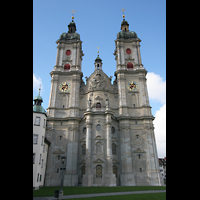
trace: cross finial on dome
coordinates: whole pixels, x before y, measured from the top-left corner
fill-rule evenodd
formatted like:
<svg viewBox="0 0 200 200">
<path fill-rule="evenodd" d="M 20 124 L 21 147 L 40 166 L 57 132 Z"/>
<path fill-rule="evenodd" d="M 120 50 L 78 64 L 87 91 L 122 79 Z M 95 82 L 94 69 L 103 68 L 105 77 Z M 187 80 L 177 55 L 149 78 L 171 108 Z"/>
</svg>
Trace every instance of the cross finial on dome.
<svg viewBox="0 0 200 200">
<path fill-rule="evenodd" d="M 99 47 L 97 47 L 98 51 L 97 52 L 99 55 Z"/>
<path fill-rule="evenodd" d="M 125 18 L 124 11 L 127 9 L 122 8 L 121 11 L 123 12 L 123 16 L 121 17 Z"/>
<path fill-rule="evenodd" d="M 77 12 L 73 9 L 71 12 L 73 13 L 72 20 L 73 22 L 74 17 L 74 13 Z"/>
<path fill-rule="evenodd" d="M 40 83 L 39 91 L 39 95 L 40 95 L 41 85 Z"/>
</svg>

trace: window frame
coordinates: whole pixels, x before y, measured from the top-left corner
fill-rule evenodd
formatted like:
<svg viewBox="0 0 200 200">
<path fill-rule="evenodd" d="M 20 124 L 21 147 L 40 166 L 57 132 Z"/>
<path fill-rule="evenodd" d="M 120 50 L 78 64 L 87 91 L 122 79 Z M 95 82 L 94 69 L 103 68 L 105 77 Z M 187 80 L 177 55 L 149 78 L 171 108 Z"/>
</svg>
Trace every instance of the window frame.
<svg viewBox="0 0 200 200">
<path fill-rule="evenodd" d="M 41 117 L 37 116 L 35 117 L 35 121 L 34 125 L 36 126 L 40 126 Z M 39 123 L 35 123 L 37 122 L 36 119 L 39 118 Z"/>
<path fill-rule="evenodd" d="M 38 134 L 33 134 L 33 144 L 36 144 L 37 146 L 38 143 Z M 34 136 L 37 136 L 37 138 L 36 143 L 34 143 L 35 139 L 34 141 Z"/>
</svg>

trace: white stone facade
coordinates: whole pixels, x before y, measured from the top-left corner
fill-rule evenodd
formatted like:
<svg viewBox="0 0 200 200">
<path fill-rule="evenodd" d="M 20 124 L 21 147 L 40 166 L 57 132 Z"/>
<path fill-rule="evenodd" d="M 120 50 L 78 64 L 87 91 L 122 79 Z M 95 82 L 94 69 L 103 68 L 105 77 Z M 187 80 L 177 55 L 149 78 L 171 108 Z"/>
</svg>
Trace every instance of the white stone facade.
<svg viewBox="0 0 200 200">
<path fill-rule="evenodd" d="M 112 78 L 107 76 L 103 71 L 102 61 L 95 61 L 94 72 L 86 80 L 86 85 L 82 79 L 83 76 L 81 63 L 83 54 L 82 47 L 82 41 L 77 39 L 69 40 L 57 40 L 58 48 L 56 64 L 51 73 L 51 89 L 49 102 L 49 106 L 47 110 L 47 138 L 51 143 L 49 151 L 45 186 L 60 186 L 61 170 L 64 170 L 64 186 L 108 186 L 163 185 L 163 181 L 160 176 L 153 124 L 154 118 L 151 113 L 146 83 L 146 71 L 141 62 L 140 49 L 140 38 L 134 39 L 119 39 L 115 40 L 116 49 L 114 53 L 116 61 L 115 81 L 111 83 Z M 66 155 L 65 167 L 62 168 L 60 157 Z M 130 83 L 134 83 L 135 90 L 128 89 Z M 133 69 L 126 68 L 129 62 L 133 63 Z M 67 84 L 67 89 L 64 91 L 61 90 L 63 84 Z M 66 63 L 70 64 L 70 69 L 63 69 Z M 71 55 L 65 55 L 67 50 L 71 51 Z M 131 53 L 126 53 L 126 49 L 131 49 Z"/>
<path fill-rule="evenodd" d="M 44 180 L 46 167 L 47 163 L 48 145 L 45 141 L 45 136 L 46 122 L 46 118 L 47 118 L 45 114 L 37 112 L 33 112 L 33 188 L 38 189 L 39 189 L 39 186 L 43 186 L 44 184 Z"/>
</svg>

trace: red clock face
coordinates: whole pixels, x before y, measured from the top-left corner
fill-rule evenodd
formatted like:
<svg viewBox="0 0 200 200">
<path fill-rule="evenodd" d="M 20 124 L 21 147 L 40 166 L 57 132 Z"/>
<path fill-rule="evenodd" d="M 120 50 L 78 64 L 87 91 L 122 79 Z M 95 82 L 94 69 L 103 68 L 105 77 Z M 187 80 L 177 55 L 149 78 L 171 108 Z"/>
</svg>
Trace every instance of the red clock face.
<svg viewBox="0 0 200 200">
<path fill-rule="evenodd" d="M 131 54 L 131 49 L 127 48 L 129 49 L 126 49 L 126 53 L 129 54 Z"/>
<path fill-rule="evenodd" d="M 69 51 L 68 49 L 66 52 L 66 55 L 70 55 L 71 53 L 70 49 Z"/>
</svg>

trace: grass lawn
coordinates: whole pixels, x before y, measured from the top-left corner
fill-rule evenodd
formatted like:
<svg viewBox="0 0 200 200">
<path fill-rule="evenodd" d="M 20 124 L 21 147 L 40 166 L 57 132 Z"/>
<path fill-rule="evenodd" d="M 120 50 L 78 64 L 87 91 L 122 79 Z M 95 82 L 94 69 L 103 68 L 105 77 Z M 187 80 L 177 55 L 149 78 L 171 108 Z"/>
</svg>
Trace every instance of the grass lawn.
<svg viewBox="0 0 200 200">
<path fill-rule="evenodd" d="M 83 194 L 99 193 L 116 192 L 135 191 L 154 190 L 165 190 L 166 188 L 166 186 L 127 186 L 109 187 L 75 187 L 71 186 L 73 187 L 63 187 L 62 189 L 64 193 L 62 194 L 64 195 Z M 55 190 L 60 190 L 60 187 L 42 187 L 38 190 L 33 190 L 33 197 L 41 197 L 50 196 L 54 196 Z M 101 198 L 103 198 L 102 196 Z"/>
<path fill-rule="evenodd" d="M 80 198 L 72 199 L 75 200 L 87 200 L 85 199 L 92 200 L 114 200 L 112 199 L 117 200 L 166 200 L 166 193 L 151 193 L 147 194 L 136 194 L 126 195 L 110 196 L 100 197 Z M 68 200 L 70 200 L 69 198 Z"/>
</svg>

